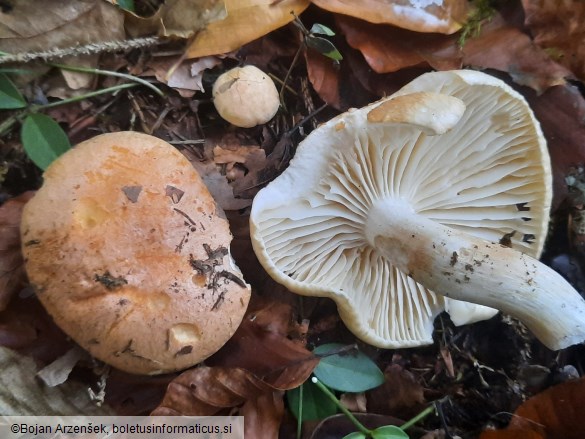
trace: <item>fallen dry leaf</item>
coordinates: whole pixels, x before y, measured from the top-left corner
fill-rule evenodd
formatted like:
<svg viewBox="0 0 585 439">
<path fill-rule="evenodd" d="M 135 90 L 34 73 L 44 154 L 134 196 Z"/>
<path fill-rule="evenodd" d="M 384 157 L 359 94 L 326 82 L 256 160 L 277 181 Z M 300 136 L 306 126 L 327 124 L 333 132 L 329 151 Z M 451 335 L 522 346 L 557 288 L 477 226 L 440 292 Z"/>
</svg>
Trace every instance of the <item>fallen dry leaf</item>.
<svg viewBox="0 0 585 439">
<path fill-rule="evenodd" d="M 45 0 L 40 8 L 39 2 L 34 0 L 22 0 L 14 3 L 8 11 L 0 10 L 0 50 L 11 53 L 28 52 L 68 47 L 92 43 L 121 40 L 125 38 L 123 12 L 118 8 L 104 1 L 84 0 Z"/>
<path fill-rule="evenodd" d="M 0 312 L 5 309 L 13 294 L 23 287 L 26 281 L 26 276 L 22 256 L 20 234 L 20 223 L 22 214 L 22 210 L 27 201 L 34 195 L 34 192 L 27 192 L 19 196 L 9 200 L 0 207 Z"/>
<path fill-rule="evenodd" d="M 0 312 L 0 346 L 6 347 L 33 358 L 44 365 L 50 363 L 69 350 L 73 344 L 69 341 L 65 335 L 55 324 L 32 292 L 28 290 L 28 296 L 18 295 L 14 296 L 4 311 Z"/>
<path fill-rule="evenodd" d="M 196 34 L 186 51 L 185 58 L 196 58 L 209 55 L 223 54 L 237 49 L 245 44 L 263 36 L 276 29 L 289 23 L 294 19 L 294 15 L 300 15 L 309 5 L 309 0 L 226 0 L 227 18 L 211 23 L 207 27 Z"/>
<path fill-rule="evenodd" d="M 387 414 L 407 419 L 414 415 L 420 410 L 421 406 L 425 401 L 424 394 L 424 390 L 421 384 L 417 382 L 415 376 L 398 364 L 391 364 L 384 370 L 385 381 L 383 385 L 368 392 L 368 407 L 371 412 Z"/>
<path fill-rule="evenodd" d="M 195 62 L 189 61 L 183 61 L 177 67 L 176 63 L 180 61 L 175 57 L 154 59 L 149 62 L 147 70 L 142 73 L 142 76 L 150 76 L 154 75 L 159 82 L 167 84 L 170 87 L 176 89 L 181 96 L 188 98 L 192 97 L 196 91 L 205 91 L 202 82 L 203 74 L 206 70 L 214 67 L 221 63 L 220 59 L 215 57 L 210 56 L 201 58 Z"/>
<path fill-rule="evenodd" d="M 313 50 L 305 50 L 305 57 L 307 68 L 307 75 L 313 87 L 323 101 L 334 108 L 339 109 L 343 108 L 340 95 L 340 71 L 338 66 L 332 62 L 332 60 Z"/>
<path fill-rule="evenodd" d="M 247 315 L 231 339 L 215 354 L 206 361 L 207 365 L 234 368 L 242 368 L 254 374 L 254 376 L 268 382 L 272 386 L 280 390 L 293 388 L 298 386 L 304 382 L 318 364 L 319 359 L 315 357 L 301 344 L 288 339 L 281 331 L 284 325 L 289 326 L 291 310 L 289 305 L 273 302 L 261 310 Z M 267 316 L 266 320 L 262 317 L 263 313 Z"/>
<path fill-rule="evenodd" d="M 566 382 L 548 389 L 527 400 L 516 411 L 507 428 L 499 431 L 485 431 L 481 434 L 480 439 L 524 439 L 528 438 L 541 439 L 582 439 L 585 435 L 585 428 L 583 424 L 583 408 L 585 404 L 585 377 L 578 380 Z"/>
<path fill-rule="evenodd" d="M 153 411 L 152 415 L 183 415 L 196 416 L 217 414 L 221 409 L 241 406 L 239 413 L 245 417 L 246 436 L 270 439 L 276 437 L 284 409 L 282 398 L 283 391 L 299 386 L 308 378 L 319 360 L 300 344 L 289 340 L 286 336 L 290 329 L 291 307 L 285 304 L 272 302 L 248 314 L 234 335 L 222 349 L 205 362 L 213 367 L 206 366 L 194 368 L 181 374 L 170 383 L 162 403 Z"/>
<path fill-rule="evenodd" d="M 567 186 L 565 179 L 571 168 L 585 163 L 585 99 L 577 87 L 569 84 L 563 86 L 552 87 L 540 96 L 531 90 L 522 90 L 541 125 L 543 131 L 546 138 L 551 159 L 553 175 L 553 209 L 557 208 L 567 196 Z"/>
<path fill-rule="evenodd" d="M 247 400 L 244 404 L 240 413 L 245 418 L 245 431 L 243 436 L 258 439 L 272 439 L 277 438 L 284 413 L 284 405 L 283 396 L 281 391 L 262 393 L 258 398 Z"/>
<path fill-rule="evenodd" d="M 453 33 L 461 28 L 466 19 L 469 7 L 467 0 L 439 0 L 422 2 L 418 0 L 364 0 L 357 2 L 350 2 L 346 0 L 311 0 L 314 4 L 329 11 L 362 19 L 374 23 L 384 23 L 419 32 L 435 32 L 449 34 Z"/>
<path fill-rule="evenodd" d="M 525 13 L 525 23 L 532 33 L 536 44 L 543 48 L 558 62 L 571 70 L 580 80 L 585 80 L 585 43 L 585 3 L 581 0 L 567 0 L 559 2 L 558 0 L 522 0 Z"/>
<path fill-rule="evenodd" d="M 203 29 L 210 23 L 215 21 L 224 19 L 227 13 L 223 0 L 166 0 L 160 7 L 154 15 L 146 18 L 140 17 L 132 12 L 126 11 L 126 19 L 125 23 L 128 33 L 134 37 L 153 34 L 166 37 L 188 38 Z"/>
<path fill-rule="evenodd" d="M 476 38 L 469 39 L 463 47 L 463 65 L 485 69 L 493 69 L 508 73 L 517 84 L 528 86 L 540 93 L 553 86 L 565 84 L 565 78 L 571 77 L 571 72 L 567 69 L 554 61 L 545 51 L 537 46 L 529 37 L 516 27 L 507 24 L 501 15 L 497 14 L 490 22 L 482 26 L 480 35 Z"/>
<path fill-rule="evenodd" d="M 422 65 L 432 67 L 437 70 L 445 70 L 461 68 L 461 55 L 455 37 L 442 35 L 418 33 L 383 24 L 374 24 L 355 18 L 343 16 L 336 16 L 336 22 L 350 46 L 360 51 L 372 69 L 378 73 L 386 73 L 398 71 L 404 68 Z"/>
<path fill-rule="evenodd" d="M 229 184 L 226 176 L 221 174 L 216 164 L 211 161 L 201 161 L 186 150 L 183 152 L 191 162 L 202 178 L 214 199 L 221 208 L 226 211 L 243 209 L 250 206 L 252 201 L 251 199 L 236 198 L 233 189 Z"/>
</svg>

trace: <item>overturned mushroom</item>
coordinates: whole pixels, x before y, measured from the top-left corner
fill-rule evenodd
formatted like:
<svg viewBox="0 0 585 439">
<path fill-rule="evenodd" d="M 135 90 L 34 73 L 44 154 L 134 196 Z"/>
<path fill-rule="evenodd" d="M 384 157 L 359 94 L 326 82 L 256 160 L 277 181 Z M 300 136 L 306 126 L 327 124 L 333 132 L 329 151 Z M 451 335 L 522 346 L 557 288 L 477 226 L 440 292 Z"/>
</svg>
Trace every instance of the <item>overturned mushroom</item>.
<svg viewBox="0 0 585 439">
<path fill-rule="evenodd" d="M 186 158 L 168 143 L 154 137 L 133 131 L 101 135 L 82 143 L 62 156 L 47 169 L 43 186 L 25 207 L 21 227 L 22 240 L 27 272 L 40 300 L 57 323 L 67 334 L 98 359 L 131 373 L 152 374 L 175 371 L 194 365 L 218 350 L 235 332 L 247 307 L 250 291 L 229 253 L 231 237 L 227 221 L 200 178 Z"/>
<path fill-rule="evenodd" d="M 280 103 L 279 94 L 273 81 L 267 74 L 255 66 L 249 65 L 231 69 L 219 76 L 214 84 L 212 92 L 214 104 L 220 116 L 225 120 L 238 127 L 248 128 L 269 122 L 277 113 Z"/>
<path fill-rule="evenodd" d="M 423 75 L 392 96 L 361 109 L 344 113 L 315 130 L 300 146 L 289 168 L 255 197 L 250 220 L 254 248 L 262 264 L 273 277 L 296 293 L 334 298 L 345 323 L 359 337 L 379 347 L 405 347 L 431 343 L 432 320 L 446 306 L 459 324 L 470 320 L 460 313 L 472 313 L 475 320 L 494 315 L 491 309 L 451 300 L 456 299 L 502 310 L 522 320 L 545 345 L 556 350 L 585 340 L 585 302 L 561 276 L 536 260 L 542 249 L 547 228 L 551 193 L 550 163 L 542 133 L 524 99 L 501 81 L 482 73 L 471 71 L 434 72 Z"/>
</svg>

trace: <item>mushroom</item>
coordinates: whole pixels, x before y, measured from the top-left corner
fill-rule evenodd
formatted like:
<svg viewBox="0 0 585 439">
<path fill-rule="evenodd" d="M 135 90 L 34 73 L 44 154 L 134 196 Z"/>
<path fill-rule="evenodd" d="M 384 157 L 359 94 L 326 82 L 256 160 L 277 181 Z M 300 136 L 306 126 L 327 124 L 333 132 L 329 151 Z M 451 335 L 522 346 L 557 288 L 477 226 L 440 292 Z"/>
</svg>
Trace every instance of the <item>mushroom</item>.
<svg viewBox="0 0 585 439">
<path fill-rule="evenodd" d="M 231 69 L 219 76 L 214 84 L 212 91 L 214 105 L 221 117 L 235 126 L 247 128 L 266 123 L 272 119 L 278 110 L 280 103 L 279 94 L 273 81 L 266 73 L 254 66 L 250 65 Z"/>
<path fill-rule="evenodd" d="M 186 158 L 171 145 L 155 137 L 135 132 L 119 132 L 98 136 L 82 143 L 53 162 L 44 174 L 44 184 L 24 208 L 21 231 L 26 270 L 41 302 L 55 321 L 71 338 L 97 358 L 124 371 L 137 374 L 156 374 L 180 370 L 198 363 L 215 352 L 232 336 L 242 319 L 250 297 L 250 290 L 230 255 L 231 233 L 223 212 L 216 204 L 199 176 Z"/>
<path fill-rule="evenodd" d="M 470 6 L 466 0 L 403 0 L 399 1 L 393 0 L 363 0 L 359 2 L 352 2 L 345 0 L 313 0 L 313 3 L 319 7 L 332 12 L 358 18 L 373 23 L 383 23 L 418 32 L 435 32 L 447 34 L 451 34 L 459 30 L 466 21 Z"/>
<path fill-rule="evenodd" d="M 446 306 L 459 324 L 493 315 L 496 308 L 522 320 L 547 347 L 559 349 L 585 340 L 585 301 L 560 275 L 538 261 L 546 236 L 551 197 L 551 174 L 548 154 L 540 127 L 523 97 L 503 82 L 484 73 L 462 70 L 428 73 L 416 79 L 393 95 L 363 108 L 344 113 L 317 128 L 300 145 L 288 169 L 254 197 L 250 219 L 252 242 L 257 256 L 270 275 L 295 293 L 329 297 L 336 301 L 342 319 L 358 337 L 374 345 L 387 348 L 409 347 L 432 343 L 432 321 Z M 480 308 L 453 299 L 480 304 Z"/>
</svg>

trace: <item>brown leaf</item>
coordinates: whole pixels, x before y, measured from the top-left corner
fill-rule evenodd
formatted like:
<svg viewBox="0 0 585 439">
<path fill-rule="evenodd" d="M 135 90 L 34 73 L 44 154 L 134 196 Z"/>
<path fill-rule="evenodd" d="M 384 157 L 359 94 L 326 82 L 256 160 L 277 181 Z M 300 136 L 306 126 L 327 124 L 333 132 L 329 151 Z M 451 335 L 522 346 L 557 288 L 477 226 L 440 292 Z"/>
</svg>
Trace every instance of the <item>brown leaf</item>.
<svg viewBox="0 0 585 439">
<path fill-rule="evenodd" d="M 224 0 L 228 14 L 226 18 L 212 23 L 195 35 L 185 54 L 186 58 L 196 58 L 208 55 L 214 55 L 226 53 L 237 49 L 247 43 L 291 22 L 294 18 L 293 12 L 297 16 L 307 8 L 310 0 Z"/>
<path fill-rule="evenodd" d="M 525 402 L 517 409 L 508 426 L 505 430 L 497 431 L 486 431 L 481 434 L 480 439 L 524 439 L 528 438 L 543 439 L 582 439 L 585 434 L 585 429 L 583 425 L 583 408 L 585 404 L 585 377 L 581 379 L 562 383 L 536 395 Z"/>
<path fill-rule="evenodd" d="M 542 129 L 547 140 L 548 147 L 551 158 L 553 175 L 553 209 L 557 208 L 565 198 L 567 194 L 567 186 L 565 180 L 570 168 L 585 163 L 585 99 L 576 86 L 566 85 L 549 88 L 546 92 L 539 96 L 531 90 L 522 90 L 541 125 Z"/>
<path fill-rule="evenodd" d="M 386 73 L 398 71 L 404 68 L 423 65 L 432 67 L 438 70 L 456 69 L 461 67 L 461 55 L 455 38 L 442 35 L 418 33 L 383 24 L 373 24 L 359 19 L 343 16 L 336 16 L 336 22 L 350 46 L 360 51 L 372 69 L 378 73 Z"/>
<path fill-rule="evenodd" d="M 275 391 L 270 386 L 244 369 L 235 368 L 213 367 L 202 366 L 194 368 L 182 373 L 169 384 L 167 391 L 160 405 L 153 411 L 151 415 L 171 415 L 204 416 L 212 415 L 224 408 L 229 408 L 242 405 L 247 400 L 256 398 L 264 393 Z"/>
<path fill-rule="evenodd" d="M 240 412 L 245 418 L 246 436 L 267 439 L 276 437 L 284 410 L 282 395 L 284 390 L 296 387 L 306 380 L 319 361 L 300 344 L 289 340 L 286 336 L 291 329 L 291 307 L 285 304 L 270 302 L 246 316 L 236 333 L 220 351 L 206 361 L 211 367 L 205 366 L 192 369 L 181 374 L 170 383 L 164 398 L 159 407 L 154 410 L 153 415 L 212 415 L 223 409 L 241 406 Z"/>
<path fill-rule="evenodd" d="M 493 69 L 508 73 L 518 85 L 526 85 L 541 93 L 550 87 L 565 84 L 565 78 L 570 77 L 572 73 L 564 67 L 552 60 L 546 52 L 533 43 L 530 37 L 517 28 L 507 24 L 501 15 L 496 15 L 489 23 L 482 26 L 480 37 L 469 39 L 463 47 L 463 61 L 464 65 L 489 69 Z"/>
<path fill-rule="evenodd" d="M 424 390 L 420 383 L 418 383 L 414 375 L 397 364 L 390 364 L 384 372 L 385 380 L 383 385 L 368 392 L 368 408 L 373 412 L 389 414 L 393 416 L 408 418 L 417 413 L 420 405 L 424 403 Z"/>
<path fill-rule="evenodd" d="M 143 35 L 156 34 L 160 36 L 171 37 L 188 38 L 212 22 L 226 18 L 226 8 L 223 0 L 166 0 L 153 16 L 145 18 L 139 16 L 131 12 L 126 11 L 126 19 L 125 23 L 128 33 L 134 37 Z"/>
<path fill-rule="evenodd" d="M 0 313 L 0 346 L 8 347 L 33 358 L 41 363 L 46 364 L 53 361 L 71 348 L 72 344 L 62 331 L 58 328 L 34 295 L 30 295 L 26 297 L 14 296 L 5 310 Z"/>
<path fill-rule="evenodd" d="M 287 338 L 290 328 L 291 310 L 287 304 L 271 303 L 267 307 L 247 315 L 234 335 L 223 348 L 206 361 L 208 365 L 245 369 L 275 388 L 283 390 L 296 387 L 304 382 L 318 363 L 318 359 L 302 345 Z"/>
<path fill-rule="evenodd" d="M 339 90 L 340 84 L 340 74 L 339 69 L 332 61 L 332 60 L 313 50 L 308 50 L 304 52 L 307 65 L 307 71 L 308 77 L 313 87 L 323 101 L 335 108 L 340 109 L 342 108 Z"/>
<path fill-rule="evenodd" d="M 444 0 L 429 2 L 422 2 L 415 0 L 362 0 L 358 2 L 349 2 L 345 0 L 311 0 L 318 6 L 329 11 L 360 18 L 373 23 L 384 23 L 419 32 L 436 32 L 450 34 L 459 30 L 466 19 L 469 4 L 464 0 Z"/>
<path fill-rule="evenodd" d="M 13 3 L 13 7 L 7 12 L 0 12 L 0 50 L 12 53 L 54 49 L 107 41 L 123 40 L 125 36 L 123 18 L 123 12 L 118 8 L 104 1 L 84 0 L 45 0 L 40 8 L 37 0 L 22 0 Z"/>
<path fill-rule="evenodd" d="M 0 207 L 0 311 L 4 310 L 13 294 L 21 288 L 22 288 L 26 280 L 26 276 L 22 258 L 20 234 L 20 223 L 22 214 L 22 210 L 25 204 L 34 194 L 34 192 L 27 192 L 6 202 Z"/>
<path fill-rule="evenodd" d="M 549 54 L 561 64 L 570 69 L 580 80 L 585 80 L 585 25 L 585 2 L 578 0 L 559 1 L 555 0 L 522 0 L 525 12 L 525 24 L 530 28 L 536 44 L 546 49 Z"/>
<path fill-rule="evenodd" d="M 245 437 L 257 439 L 273 439 L 278 437 L 279 430 L 284 411 L 283 394 L 279 391 L 262 393 L 258 398 L 248 400 L 243 406 L 240 414 L 245 418 Z"/>
</svg>

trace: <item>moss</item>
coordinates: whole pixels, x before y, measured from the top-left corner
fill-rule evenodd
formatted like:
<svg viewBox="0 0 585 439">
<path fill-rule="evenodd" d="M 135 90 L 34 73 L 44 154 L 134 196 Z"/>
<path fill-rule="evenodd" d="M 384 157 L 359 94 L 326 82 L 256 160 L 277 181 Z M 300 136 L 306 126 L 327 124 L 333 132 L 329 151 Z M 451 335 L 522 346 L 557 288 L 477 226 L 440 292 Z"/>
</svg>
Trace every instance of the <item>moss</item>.
<svg viewBox="0 0 585 439">
<path fill-rule="evenodd" d="M 481 31 L 481 27 L 486 21 L 489 22 L 493 17 L 497 11 L 497 6 L 504 1 L 500 0 L 471 0 L 471 11 L 468 15 L 467 20 L 460 32 L 458 43 L 462 48 L 469 38 L 473 38 L 478 37 Z"/>
</svg>

